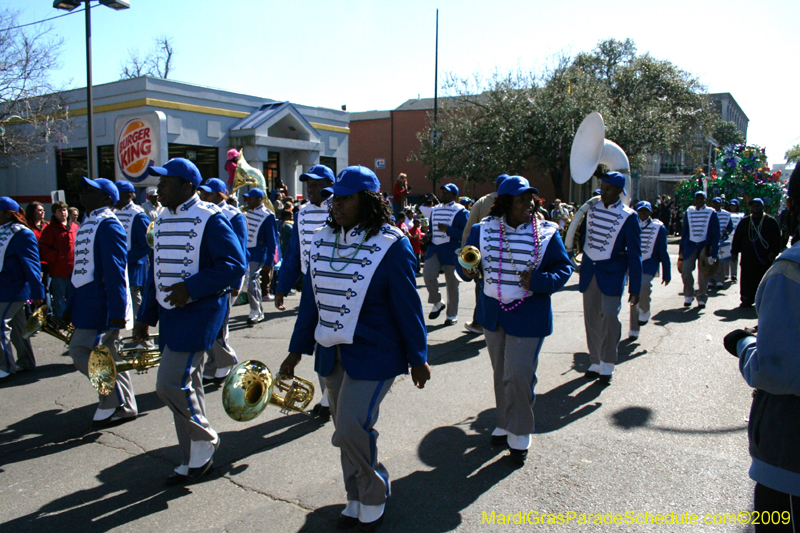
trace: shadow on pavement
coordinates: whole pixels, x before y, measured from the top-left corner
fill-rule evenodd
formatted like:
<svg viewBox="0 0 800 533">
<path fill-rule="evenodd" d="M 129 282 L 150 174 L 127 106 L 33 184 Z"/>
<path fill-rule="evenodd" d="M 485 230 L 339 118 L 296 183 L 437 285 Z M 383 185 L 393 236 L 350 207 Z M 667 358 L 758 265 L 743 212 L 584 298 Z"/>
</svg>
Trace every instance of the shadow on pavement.
<svg viewBox="0 0 800 533">
<path fill-rule="evenodd" d="M 536 422 L 536 434 L 542 434 L 557 431 L 578 420 L 591 414 L 602 406 L 601 402 L 595 402 L 606 386 L 597 381 L 588 381 L 582 375 L 543 394 L 536 394 L 534 410 Z"/>
<path fill-rule="evenodd" d="M 657 426 L 651 425 L 651 420 L 654 412 L 649 408 L 633 406 L 616 411 L 611 416 L 613 425 L 624 430 L 640 429 L 644 428 L 668 433 L 685 434 L 724 434 L 747 431 L 747 425 L 724 428 L 690 429 L 691 428 L 674 428 Z"/>
<path fill-rule="evenodd" d="M 481 496 L 512 473 L 518 468 L 507 457 L 498 457 L 504 450 L 489 446 L 490 434 L 494 424 L 493 409 L 484 411 L 478 415 L 454 426 L 445 426 L 434 429 L 425 436 L 418 447 L 418 458 L 434 469 L 416 471 L 391 483 L 392 495 L 387 503 L 381 532 L 410 532 L 438 533 L 455 530 L 462 522 L 461 511 L 471 505 Z M 300 531 L 316 532 L 323 531 L 335 531 L 335 521 L 345 504 L 320 508 L 307 516 L 306 522 Z M 462 426 L 466 426 L 472 432 L 468 434 Z"/>
<path fill-rule="evenodd" d="M 732 309 L 722 309 L 714 311 L 714 315 L 721 317 L 721 322 L 733 322 L 739 320 L 746 319 L 757 320 L 757 314 L 754 306 L 746 308 L 737 307 Z"/>
<path fill-rule="evenodd" d="M 486 346 L 484 336 L 467 332 L 462 332 L 462 335 L 454 339 L 439 344 L 429 345 L 428 350 L 428 363 L 432 366 L 463 361 L 477 356 L 482 348 Z M 458 325 L 448 326 L 428 326 L 428 331 L 435 331 L 444 327 L 451 327 L 455 328 L 459 327 Z"/>
<path fill-rule="evenodd" d="M 29 385 L 45 379 L 52 378 L 78 371 L 72 363 L 72 358 L 64 357 L 64 363 L 40 365 L 33 370 L 18 372 L 0 381 L 0 388 L 6 388 Z"/>
<path fill-rule="evenodd" d="M 699 307 L 697 307 L 695 302 L 692 307 L 686 308 L 684 307 L 680 308 L 663 310 L 656 314 L 651 319 L 655 325 L 660 326 L 675 323 L 687 323 L 697 320 L 701 317 Z"/>
</svg>

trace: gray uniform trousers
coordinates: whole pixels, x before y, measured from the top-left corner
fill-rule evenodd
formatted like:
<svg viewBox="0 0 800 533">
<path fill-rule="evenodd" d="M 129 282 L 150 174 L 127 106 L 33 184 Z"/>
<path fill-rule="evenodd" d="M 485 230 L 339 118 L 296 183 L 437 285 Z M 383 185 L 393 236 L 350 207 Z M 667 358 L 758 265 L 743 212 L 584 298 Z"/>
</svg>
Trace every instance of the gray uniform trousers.
<svg viewBox="0 0 800 533">
<path fill-rule="evenodd" d="M 21 369 L 26 370 L 31 370 L 35 368 L 36 364 L 30 340 L 21 338 L 26 320 L 24 309 L 25 302 L 0 302 L 0 316 L 2 320 L 2 328 L 0 332 L 0 344 L 4 355 L 0 359 L 0 369 L 11 374 Z"/>
<path fill-rule="evenodd" d="M 539 353 L 543 342 L 543 338 L 531 337 L 520 337 L 509 335 L 498 325 L 495 331 L 483 329 L 494 372 L 494 388 L 496 403 L 496 427 L 516 435 L 529 435 L 535 432 L 535 422 L 533 408 L 535 401 L 535 386 L 538 380 L 536 375 Z"/>
<path fill-rule="evenodd" d="M 447 293 L 447 304 L 446 313 L 448 317 L 454 317 L 458 315 L 459 297 L 459 281 L 455 273 L 455 265 L 442 265 L 439 260 L 438 252 L 425 260 L 423 271 L 423 276 L 428 294 L 428 303 L 434 304 L 439 303 L 442 299 L 439 288 L 438 279 L 440 268 L 443 268 L 445 276 Z"/>
<path fill-rule="evenodd" d="M 584 319 L 591 364 L 605 363 L 616 364 L 617 356 L 617 346 L 621 337 L 621 323 L 618 316 L 621 309 L 622 296 L 607 296 L 601 292 L 597 283 L 595 275 L 583 295 Z"/>
<path fill-rule="evenodd" d="M 69 347 L 69 352 L 75 366 L 81 373 L 88 377 L 88 367 L 91 350 L 101 344 L 107 347 L 113 356 L 116 364 L 124 362 L 117 356 L 116 343 L 120 336 L 120 330 L 114 329 L 103 331 L 84 329 L 75 329 Z M 130 371 L 118 373 L 114 392 L 105 396 L 99 394 L 99 409 L 121 408 L 121 412 L 116 413 L 123 418 L 138 415 L 138 410 Z"/>
<path fill-rule="evenodd" d="M 249 262 L 248 265 L 246 287 L 251 314 L 258 313 L 259 316 L 263 316 L 262 302 L 261 273 L 264 263 L 256 262 Z"/>
<path fill-rule="evenodd" d="M 639 303 L 630 307 L 630 330 L 637 331 L 639 330 L 639 311 L 646 313 L 650 311 L 652 284 L 654 276 L 652 275 L 642 273 L 642 285 L 639 294 Z"/>
<path fill-rule="evenodd" d="M 354 500 L 366 505 L 379 505 L 385 503 L 390 494 L 390 480 L 387 470 L 378 460 L 377 444 L 378 432 L 373 428 L 378 420 L 380 404 L 392 385 L 394 378 L 382 381 L 356 380 L 349 377 L 337 356 L 332 372 L 324 378 L 329 397 L 331 412 L 335 428 L 332 440 L 333 446 L 340 448 L 343 477 L 348 501 Z"/>
<path fill-rule="evenodd" d="M 708 286 L 708 277 L 699 266 L 699 260 L 701 249 L 697 248 L 688 258 L 684 257 L 682 274 L 682 278 L 684 286 L 684 297 L 691 297 L 696 296 L 698 302 L 705 303 L 708 298 L 707 294 Z M 694 283 L 694 279 L 693 272 L 697 267 L 698 275 L 698 289 L 695 294 Z"/>
<path fill-rule="evenodd" d="M 156 388 L 157 394 L 172 412 L 179 444 L 183 457 L 182 464 L 189 465 L 192 441 L 214 441 L 218 435 L 211 427 L 206 417 L 204 393 L 202 382 L 203 360 L 204 352 L 176 352 L 165 346 L 162 355 L 161 363 L 158 369 Z"/>
<path fill-rule="evenodd" d="M 207 378 L 213 378 L 217 369 L 232 366 L 238 364 L 238 360 L 235 352 L 228 342 L 229 338 L 229 319 L 234 298 L 230 293 L 228 296 L 228 307 L 220 335 L 216 340 L 213 346 L 206 352 L 207 356 L 204 366 L 203 375 Z"/>
</svg>

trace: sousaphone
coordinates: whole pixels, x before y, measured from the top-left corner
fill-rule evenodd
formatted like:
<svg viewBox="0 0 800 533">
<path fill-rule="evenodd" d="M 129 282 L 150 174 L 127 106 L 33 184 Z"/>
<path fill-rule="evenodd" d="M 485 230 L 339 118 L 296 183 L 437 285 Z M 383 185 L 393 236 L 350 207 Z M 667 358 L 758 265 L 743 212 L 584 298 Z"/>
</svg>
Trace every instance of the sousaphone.
<svg viewBox="0 0 800 533">
<path fill-rule="evenodd" d="M 579 184 L 583 184 L 589 181 L 595 173 L 599 165 L 604 165 L 608 171 L 616 171 L 624 174 L 626 178 L 625 189 L 629 194 L 619 196 L 626 206 L 630 201 L 631 184 L 629 159 L 623 149 L 612 141 L 605 138 L 605 128 L 602 116 L 596 112 L 592 112 L 583 119 L 575 135 L 570 154 L 570 168 L 572 180 Z M 574 215 L 567 231 L 564 243 L 567 251 L 577 269 L 580 264 L 580 239 L 576 239 L 576 234 L 586 213 L 600 200 L 600 196 L 594 196 L 580 207 Z"/>
<path fill-rule="evenodd" d="M 291 380 L 279 373 L 273 375 L 265 364 L 254 360 L 248 360 L 235 366 L 228 376 L 223 388 L 222 397 L 224 410 L 232 419 L 243 422 L 252 420 L 260 415 L 269 404 L 277 405 L 284 414 L 293 411 L 303 413 L 313 399 L 315 387 L 311 382 L 297 376 Z"/>
</svg>

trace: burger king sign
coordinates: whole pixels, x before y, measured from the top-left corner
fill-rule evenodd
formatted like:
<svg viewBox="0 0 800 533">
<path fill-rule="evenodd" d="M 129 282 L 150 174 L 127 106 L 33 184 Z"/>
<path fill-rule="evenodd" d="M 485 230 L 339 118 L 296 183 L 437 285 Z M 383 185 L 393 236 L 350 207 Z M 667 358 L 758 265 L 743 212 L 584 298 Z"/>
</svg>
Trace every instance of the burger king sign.
<svg viewBox="0 0 800 533">
<path fill-rule="evenodd" d="M 167 151 L 161 145 L 161 139 L 167 139 L 162 130 L 166 121 L 163 113 L 156 111 L 139 115 L 117 117 L 115 124 L 115 147 L 116 179 L 128 180 L 138 185 L 148 185 L 153 179 L 147 172 L 147 168 L 160 163 L 159 156 Z"/>
</svg>

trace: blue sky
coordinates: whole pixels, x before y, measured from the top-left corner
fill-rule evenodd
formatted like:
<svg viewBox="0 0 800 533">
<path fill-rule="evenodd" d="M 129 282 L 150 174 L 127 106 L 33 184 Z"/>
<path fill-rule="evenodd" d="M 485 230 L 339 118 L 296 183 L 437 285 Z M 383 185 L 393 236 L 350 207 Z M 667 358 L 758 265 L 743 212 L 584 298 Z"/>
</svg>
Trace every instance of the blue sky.
<svg viewBox="0 0 800 533">
<path fill-rule="evenodd" d="M 116 11 L 102 6 L 92 10 L 94 84 L 116 81 L 129 49 L 149 49 L 158 35 L 172 36 L 176 52 L 172 79 L 298 103 L 339 109 L 345 103 L 349 111 L 395 108 L 409 98 L 434 96 L 435 9 L 439 8 L 439 82 L 449 72 L 461 77 L 517 69 L 540 70 L 557 54 L 591 50 L 601 38 L 633 39 L 639 50 L 670 61 L 697 76 L 710 92 L 731 92 L 750 120 L 747 141 L 766 147 L 770 163 L 782 163 L 785 150 L 800 141 L 800 105 L 796 96 L 800 75 L 796 67 L 800 33 L 793 26 L 800 17 L 800 3 L 796 0 L 672 0 L 668 1 L 630 0 L 540 2 L 511 0 L 490 2 L 405 0 L 401 2 L 357 0 L 130 0 L 130 10 Z M 62 68 L 52 74 L 55 82 L 73 88 L 86 86 L 83 12 L 52 21 L 53 32 L 66 40 L 61 53 Z M 52 8 L 52 0 L 0 0 L 0 5 L 19 10 L 19 23 L 36 21 L 63 13 Z"/>
</svg>

